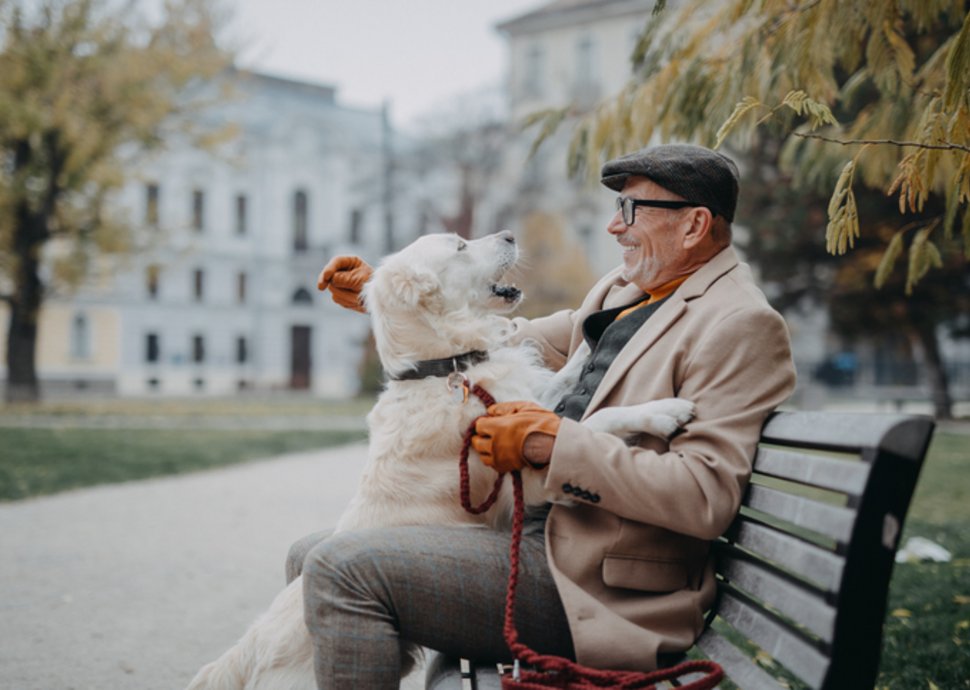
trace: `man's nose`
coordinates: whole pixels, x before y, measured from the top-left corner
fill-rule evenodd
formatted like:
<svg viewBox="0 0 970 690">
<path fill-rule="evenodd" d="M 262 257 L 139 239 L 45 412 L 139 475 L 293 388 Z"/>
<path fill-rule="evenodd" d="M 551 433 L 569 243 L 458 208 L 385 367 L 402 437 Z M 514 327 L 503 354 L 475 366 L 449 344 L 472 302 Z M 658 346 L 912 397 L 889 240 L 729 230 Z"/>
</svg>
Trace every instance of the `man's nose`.
<svg viewBox="0 0 970 690">
<path fill-rule="evenodd" d="M 620 235 L 627 231 L 628 227 L 623 220 L 621 211 L 617 210 L 614 214 L 607 227 L 608 232 L 613 235 Z"/>
</svg>

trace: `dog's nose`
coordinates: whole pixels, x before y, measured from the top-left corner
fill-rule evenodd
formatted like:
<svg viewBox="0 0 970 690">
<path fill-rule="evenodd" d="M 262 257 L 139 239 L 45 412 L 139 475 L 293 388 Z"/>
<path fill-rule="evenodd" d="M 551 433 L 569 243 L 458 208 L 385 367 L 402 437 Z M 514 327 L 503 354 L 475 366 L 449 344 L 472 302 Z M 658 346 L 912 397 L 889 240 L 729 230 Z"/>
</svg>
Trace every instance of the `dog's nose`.
<svg viewBox="0 0 970 690">
<path fill-rule="evenodd" d="M 515 244 L 515 239 L 511 232 L 507 230 L 505 230 L 498 233 L 499 238 L 511 244 Z"/>
</svg>

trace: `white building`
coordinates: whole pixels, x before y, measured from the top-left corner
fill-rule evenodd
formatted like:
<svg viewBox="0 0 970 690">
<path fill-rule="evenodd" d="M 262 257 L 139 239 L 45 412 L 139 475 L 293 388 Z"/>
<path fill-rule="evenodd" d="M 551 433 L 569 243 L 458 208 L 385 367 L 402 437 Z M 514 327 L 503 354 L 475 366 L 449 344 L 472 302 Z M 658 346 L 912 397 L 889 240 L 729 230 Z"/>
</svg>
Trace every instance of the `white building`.
<svg viewBox="0 0 970 690">
<path fill-rule="evenodd" d="M 137 250 L 91 278 L 76 295 L 49 298 L 42 311 L 38 349 L 38 368 L 45 391 L 63 388 L 131 395 L 227 394 L 242 389 L 303 389 L 322 396 L 346 397 L 359 390 L 358 368 L 368 328 L 367 320 L 333 305 L 316 291 L 316 278 L 325 261 L 337 253 L 358 253 L 372 258 L 383 251 L 382 174 L 387 125 L 381 110 L 357 110 L 337 104 L 334 88 L 235 71 L 226 77 L 233 86 L 230 99 L 204 111 L 205 125 L 232 125 L 238 133 L 225 148 L 214 151 L 170 140 L 166 150 L 133 172 L 119 199 L 135 231 Z"/>
</svg>

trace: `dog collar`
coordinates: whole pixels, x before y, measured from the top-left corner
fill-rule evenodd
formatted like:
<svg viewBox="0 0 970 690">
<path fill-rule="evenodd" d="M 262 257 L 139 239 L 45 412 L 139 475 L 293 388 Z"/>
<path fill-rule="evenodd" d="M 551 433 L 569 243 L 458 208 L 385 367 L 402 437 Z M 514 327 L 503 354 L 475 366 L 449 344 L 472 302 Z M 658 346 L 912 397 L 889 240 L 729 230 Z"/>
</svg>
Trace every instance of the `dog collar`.
<svg viewBox="0 0 970 690">
<path fill-rule="evenodd" d="M 415 368 L 407 370 L 399 374 L 388 374 L 391 381 L 412 380 L 433 377 L 445 377 L 456 372 L 462 372 L 474 365 L 489 360 L 487 351 L 475 350 L 446 358 L 420 361 L 415 364 Z"/>
</svg>

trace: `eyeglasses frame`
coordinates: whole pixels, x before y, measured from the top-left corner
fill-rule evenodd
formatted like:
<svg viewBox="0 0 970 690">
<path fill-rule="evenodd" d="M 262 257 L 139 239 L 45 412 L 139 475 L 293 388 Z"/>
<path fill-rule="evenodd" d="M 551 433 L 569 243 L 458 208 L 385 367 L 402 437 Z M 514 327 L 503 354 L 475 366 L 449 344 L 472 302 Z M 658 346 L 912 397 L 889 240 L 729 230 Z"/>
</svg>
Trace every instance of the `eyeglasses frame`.
<svg viewBox="0 0 970 690">
<path fill-rule="evenodd" d="M 698 207 L 707 208 L 714 216 L 716 213 L 709 205 L 690 201 L 666 200 L 637 199 L 629 197 L 619 196 L 616 199 L 616 210 L 621 212 L 621 216 L 624 222 L 627 226 L 631 226 L 635 224 L 636 214 L 636 208 L 639 206 L 668 209 L 679 209 L 691 207 Z M 630 209 L 630 220 L 627 219 L 626 207 Z"/>
</svg>

